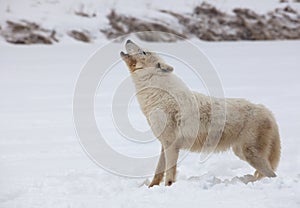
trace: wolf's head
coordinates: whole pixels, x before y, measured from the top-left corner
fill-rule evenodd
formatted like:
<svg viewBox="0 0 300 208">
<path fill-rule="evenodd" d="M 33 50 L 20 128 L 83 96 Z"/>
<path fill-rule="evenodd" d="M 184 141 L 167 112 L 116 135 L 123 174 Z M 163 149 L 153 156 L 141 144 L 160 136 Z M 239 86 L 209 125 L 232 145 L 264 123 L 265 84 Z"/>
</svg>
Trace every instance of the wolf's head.
<svg viewBox="0 0 300 208">
<path fill-rule="evenodd" d="M 130 72 L 133 73 L 138 70 L 147 70 L 147 68 L 155 68 L 159 73 L 163 72 L 166 73 L 171 72 L 173 71 L 173 67 L 166 64 L 158 55 L 153 52 L 148 51 L 141 48 L 136 44 L 130 40 L 127 40 L 126 45 L 125 43 L 126 52 L 128 53 L 121 52 L 120 55 L 125 62 L 129 68 Z"/>
</svg>

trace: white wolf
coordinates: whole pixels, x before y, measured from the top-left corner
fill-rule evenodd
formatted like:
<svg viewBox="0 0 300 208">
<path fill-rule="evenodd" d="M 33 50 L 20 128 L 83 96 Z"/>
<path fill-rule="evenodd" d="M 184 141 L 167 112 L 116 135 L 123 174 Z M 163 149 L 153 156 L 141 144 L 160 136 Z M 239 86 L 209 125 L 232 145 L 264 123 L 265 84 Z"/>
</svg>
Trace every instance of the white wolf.
<svg viewBox="0 0 300 208">
<path fill-rule="evenodd" d="M 255 181 L 263 177 L 276 177 L 274 172 L 277 167 L 280 157 L 280 141 L 278 127 L 272 113 L 262 105 L 253 104 L 243 99 L 226 99 L 226 109 L 221 109 L 226 116 L 225 126 L 221 129 L 213 129 L 219 127 L 212 122 L 218 120 L 219 112 L 212 112 L 212 103 L 218 104 L 218 99 L 209 97 L 196 92 L 192 92 L 184 83 L 184 82 L 173 73 L 173 68 L 167 64 L 155 53 L 144 50 L 128 39 L 125 45 L 127 53 L 121 52 L 120 55 L 127 65 L 130 72 L 136 88 L 138 101 L 145 116 L 155 136 L 158 138 L 162 145 L 160 158 L 156 169 L 154 177 L 149 187 L 160 184 L 166 172 L 165 181 L 165 185 L 169 186 L 175 182 L 176 174 L 176 167 L 179 151 L 181 149 L 187 149 L 191 151 L 224 151 L 231 148 L 238 157 L 248 162 L 256 170 L 253 176 Z M 213 149 L 208 144 L 216 142 L 206 140 L 210 131 L 220 132 L 218 140 Z M 218 119 L 213 121 L 213 117 Z"/>
</svg>

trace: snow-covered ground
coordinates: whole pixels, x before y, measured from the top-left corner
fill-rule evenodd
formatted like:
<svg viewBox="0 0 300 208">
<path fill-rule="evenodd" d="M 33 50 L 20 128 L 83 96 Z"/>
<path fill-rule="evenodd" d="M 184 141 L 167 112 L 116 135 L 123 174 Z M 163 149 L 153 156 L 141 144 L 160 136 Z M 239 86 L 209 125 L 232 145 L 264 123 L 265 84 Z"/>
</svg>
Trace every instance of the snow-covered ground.
<svg viewBox="0 0 300 208">
<path fill-rule="evenodd" d="M 119 0 L 112 1 L 108 0 L 95 1 L 91 0 L 1 0 L 0 5 L 0 29 L 4 27 L 6 20 L 26 20 L 38 23 L 43 27 L 55 29 L 60 36 L 66 31 L 74 29 L 87 29 L 96 39 L 92 44 L 82 44 L 67 36 L 63 36 L 63 41 L 52 46 L 35 45 L 31 46 L 18 46 L 9 44 L 0 39 L 0 208 L 26 208 L 43 207 L 68 208 L 97 207 L 206 207 L 289 207 L 293 208 L 300 207 L 300 156 L 299 152 L 300 118 L 300 53 L 300 41 L 234 42 L 218 42 L 210 43 L 193 40 L 209 57 L 215 65 L 223 84 L 225 95 L 229 97 L 244 97 L 255 103 L 262 103 L 272 110 L 279 123 L 282 146 L 282 156 L 277 172 L 277 178 L 263 180 L 245 185 L 232 178 L 255 172 L 250 166 L 229 152 L 211 156 L 205 163 L 200 163 L 198 154 L 190 154 L 179 164 L 177 182 L 171 187 L 158 186 L 148 189 L 146 185 L 151 178 L 128 178 L 115 175 L 105 171 L 90 160 L 83 150 L 75 133 L 72 110 L 73 95 L 77 79 L 83 66 L 98 47 L 107 43 L 104 36 L 98 29 L 109 27 L 106 16 L 112 8 L 121 13 L 149 19 L 159 19 L 171 21 L 169 16 L 158 12 L 159 9 L 168 9 L 172 3 L 172 11 L 190 12 L 202 0 L 178 1 L 169 0 L 162 4 L 160 0 L 127 1 Z M 124 139 L 117 131 L 108 112 L 111 104 L 109 98 L 119 83 L 115 80 L 121 80 L 129 74 L 124 64 L 119 62 L 107 77 L 113 80 L 104 88 L 105 93 L 98 93 L 95 100 L 96 106 L 95 112 L 98 126 L 106 132 L 107 142 L 116 150 L 124 154 L 143 157 L 159 154 L 159 143 L 155 141 L 145 144 L 137 143 Z M 300 4 L 290 2 L 281 4 L 279 0 L 259 1 L 214 0 L 208 1 L 223 11 L 228 12 L 237 7 L 246 7 L 263 14 L 275 8 L 289 5 L 299 10 Z M 148 126 L 135 101 L 129 105 L 129 119 L 134 127 L 147 131 Z M 205 92 L 202 84 L 189 73 L 175 64 L 175 72 L 194 90 Z M 96 16 L 89 18 L 78 16 L 77 11 Z M 121 51 L 125 46 L 119 45 Z"/>
<path fill-rule="evenodd" d="M 1 43 L 0 50 L 0 116 L 0 208 L 20 207 L 24 208 L 43 207 L 59 208 L 100 207 L 242 207 L 288 207 L 295 208 L 300 206 L 300 156 L 299 152 L 300 118 L 300 70 L 300 41 L 243 42 L 209 43 L 195 41 L 198 46 L 205 51 L 215 65 L 222 81 L 226 97 L 244 97 L 255 103 L 263 103 L 273 111 L 279 123 L 282 143 L 282 155 L 276 178 L 268 179 L 246 185 L 239 182 L 228 183 L 224 180 L 250 173 L 254 171 L 249 165 L 239 159 L 230 152 L 214 155 L 204 163 L 199 163 L 199 154 L 189 154 L 179 165 L 178 181 L 171 187 L 159 186 L 149 189 L 143 184 L 148 182 L 146 178 L 126 178 L 108 173 L 93 163 L 84 152 L 75 133 L 72 114 L 72 98 L 76 82 L 82 67 L 90 55 L 100 46 L 93 44 L 60 44 L 52 46 L 17 46 Z M 155 154 L 159 152 L 159 142 L 140 144 L 127 141 L 119 145 L 120 136 L 109 143 L 117 150 L 132 154 Z M 103 111 L 110 105 L 106 96 L 113 92 L 114 87 L 107 88 L 107 94 L 99 94 L 97 98 L 99 102 L 95 113 Z M 195 90 L 203 91 L 190 75 L 175 67 L 175 71 Z M 131 109 L 131 119 L 137 123 L 139 128 L 148 129 L 145 120 L 138 110 Z M 124 64 L 119 63 L 113 76 L 127 76 L 128 72 Z M 116 131 L 114 127 L 109 122 L 99 124 L 107 130 Z M 112 82 L 112 87 L 119 84 Z M 121 51 L 123 46 L 119 45 Z"/>
</svg>

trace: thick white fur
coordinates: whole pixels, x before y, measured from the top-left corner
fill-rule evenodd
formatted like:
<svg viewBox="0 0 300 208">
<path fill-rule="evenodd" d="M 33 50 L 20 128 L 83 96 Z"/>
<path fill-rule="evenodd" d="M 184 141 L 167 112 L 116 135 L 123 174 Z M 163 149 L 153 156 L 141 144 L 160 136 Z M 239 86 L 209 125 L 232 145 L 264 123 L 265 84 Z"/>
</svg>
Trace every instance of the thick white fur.
<svg viewBox="0 0 300 208">
<path fill-rule="evenodd" d="M 149 187 L 160 184 L 165 172 L 166 174 L 165 185 L 170 185 L 175 182 L 176 172 L 176 165 L 180 148 L 192 151 L 224 151 L 231 148 L 238 157 L 246 161 L 257 170 L 254 175 L 255 180 L 259 179 L 265 176 L 270 177 L 276 177 L 274 172 L 278 164 L 280 156 L 280 142 L 277 124 L 271 112 L 263 106 L 251 103 L 243 99 L 226 99 L 225 103 L 226 109 L 217 106 L 222 106 L 222 100 L 209 97 L 199 93 L 191 91 L 180 78 L 171 72 L 173 68 L 167 64 L 154 53 L 150 53 L 144 56 L 132 54 L 126 57 L 122 56 L 123 60 L 127 63 L 137 90 L 137 97 L 142 110 L 145 115 L 154 134 L 160 141 L 162 145 L 161 155 L 158 163 L 155 175 Z M 137 53 L 141 50 L 138 46 L 129 40 L 126 45 L 127 51 L 133 51 Z M 224 129 L 222 129 L 222 118 L 226 118 Z M 216 132 L 215 136 L 207 137 L 209 132 Z M 161 68 L 169 67 L 167 71 Z M 212 112 L 213 106 L 217 107 Z M 138 69 L 134 68 L 138 65 Z"/>
</svg>

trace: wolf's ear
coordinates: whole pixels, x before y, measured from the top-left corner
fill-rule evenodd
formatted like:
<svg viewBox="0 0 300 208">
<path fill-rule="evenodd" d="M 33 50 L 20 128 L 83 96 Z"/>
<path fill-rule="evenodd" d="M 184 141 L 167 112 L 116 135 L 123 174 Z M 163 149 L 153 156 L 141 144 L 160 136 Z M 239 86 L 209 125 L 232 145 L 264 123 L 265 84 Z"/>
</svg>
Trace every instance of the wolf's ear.
<svg viewBox="0 0 300 208">
<path fill-rule="evenodd" d="M 161 69 L 163 72 L 172 72 L 173 71 L 173 67 L 164 63 L 159 63 L 161 62 L 157 63 L 157 68 Z"/>
<path fill-rule="evenodd" d="M 123 60 L 127 58 L 128 58 L 128 54 L 126 54 L 122 51 L 120 52 L 120 56 Z"/>
</svg>

